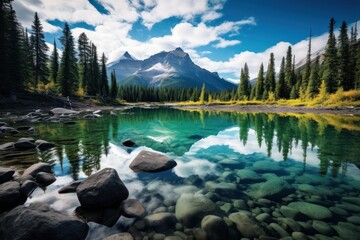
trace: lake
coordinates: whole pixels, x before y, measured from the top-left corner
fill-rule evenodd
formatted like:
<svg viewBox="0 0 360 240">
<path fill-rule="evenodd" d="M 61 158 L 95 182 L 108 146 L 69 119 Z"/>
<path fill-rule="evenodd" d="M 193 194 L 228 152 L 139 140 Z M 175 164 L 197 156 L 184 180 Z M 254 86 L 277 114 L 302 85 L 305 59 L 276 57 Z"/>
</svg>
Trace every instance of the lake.
<svg viewBox="0 0 360 240">
<path fill-rule="evenodd" d="M 47 151 L 31 150 L 14 157 L 6 152 L 0 154 L 0 165 L 23 169 L 38 161 L 55 163 L 54 170 L 57 180 L 45 189 L 38 188 L 27 201 L 26 205 L 35 202 L 45 202 L 58 211 L 74 214 L 75 209 L 80 205 L 75 193 L 57 194 L 59 189 L 75 180 L 84 179 L 101 169 L 109 167 L 116 169 L 130 193 L 129 197 L 138 199 L 146 208 L 145 220 L 134 220 L 122 216 L 112 228 L 89 221 L 90 231 L 87 239 L 98 239 L 122 231 L 127 231 L 139 239 L 162 239 L 166 236 L 178 236 L 169 239 L 203 239 L 206 232 L 209 239 L 239 239 L 243 237 L 253 238 L 263 234 L 277 239 L 291 235 L 295 239 L 306 239 L 305 235 L 313 239 L 329 239 L 325 236 L 335 239 L 360 239 L 360 117 L 355 116 L 308 114 L 280 114 L 188 111 L 168 108 L 148 109 L 133 108 L 93 119 L 78 119 L 74 125 L 52 122 L 30 123 L 35 129 L 34 133 L 0 138 L 0 144 L 16 140 L 20 137 L 29 136 L 55 143 L 56 147 Z M 144 149 L 164 153 L 178 163 L 173 169 L 159 173 L 135 173 L 129 167 L 132 160 Z M 157 221 L 164 221 L 169 218 L 175 221 L 164 228 L 150 227 L 146 218 L 154 213 Z M 120 143 L 126 139 L 132 139 L 137 145 L 129 149 Z M 171 213 L 165 216 L 158 213 Z"/>
</svg>

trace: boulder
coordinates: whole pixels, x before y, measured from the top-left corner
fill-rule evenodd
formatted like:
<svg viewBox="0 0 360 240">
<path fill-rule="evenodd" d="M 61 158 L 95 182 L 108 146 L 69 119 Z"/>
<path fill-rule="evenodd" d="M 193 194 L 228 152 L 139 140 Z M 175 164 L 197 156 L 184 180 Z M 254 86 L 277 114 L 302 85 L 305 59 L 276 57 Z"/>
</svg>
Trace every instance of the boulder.
<svg viewBox="0 0 360 240">
<path fill-rule="evenodd" d="M 288 182 L 279 178 L 274 178 L 262 183 L 260 183 L 252 185 L 251 189 L 248 193 L 248 195 L 252 197 L 257 199 L 262 198 L 264 198 L 277 201 L 281 199 L 283 197 L 293 192 L 294 192 L 294 190 L 291 186 L 291 185 L 287 183 Z"/>
<path fill-rule="evenodd" d="M 36 147 L 42 151 L 55 147 L 55 144 L 48 142 L 44 140 L 39 140 L 41 139 L 37 140 L 36 139 L 35 144 L 38 146 Z"/>
<path fill-rule="evenodd" d="M 129 233 L 125 232 L 120 233 L 114 234 L 103 239 L 104 240 L 134 240 L 133 236 Z"/>
<path fill-rule="evenodd" d="M 59 195 L 60 194 L 69 193 L 76 193 L 76 191 L 77 187 L 81 184 L 82 180 L 77 180 L 79 181 L 75 181 L 71 183 L 70 184 L 65 186 L 58 190 Z"/>
<path fill-rule="evenodd" d="M 228 231 L 228 227 L 224 220 L 221 218 L 217 216 L 213 215 L 208 215 L 203 218 L 203 219 L 201 223 L 201 227 L 206 233 L 207 238 L 205 239 L 212 240 L 219 240 L 228 239 L 229 232 Z"/>
<path fill-rule="evenodd" d="M 76 216 L 88 222 L 93 222 L 110 227 L 114 226 L 120 217 L 121 216 L 120 207 L 116 205 L 109 207 L 86 207 L 80 206 L 75 209 L 75 212 Z"/>
<path fill-rule="evenodd" d="M 331 226 L 327 223 L 323 221 L 318 220 L 314 220 L 312 223 L 312 227 L 318 232 L 321 234 L 329 236 L 333 236 L 333 232 L 334 232 Z"/>
<path fill-rule="evenodd" d="M 256 171 L 254 172 L 265 173 L 282 173 L 284 170 L 280 167 L 278 163 L 274 161 L 264 160 L 262 161 L 258 161 L 253 164 L 252 170 Z"/>
<path fill-rule="evenodd" d="M 128 140 L 124 140 L 122 143 L 122 145 L 124 145 L 126 147 L 133 147 L 135 145 L 135 141 L 134 143 L 131 139 L 126 139 Z"/>
<path fill-rule="evenodd" d="M 18 142 L 24 141 L 33 142 L 34 143 L 35 142 L 34 138 L 30 137 L 22 137 L 24 138 L 20 138 L 19 137 Z"/>
<path fill-rule="evenodd" d="M 22 141 L 14 143 L 14 147 L 17 149 L 22 150 L 28 149 L 32 149 L 36 148 L 36 146 L 33 142 L 27 141 Z"/>
<path fill-rule="evenodd" d="M 1 144 L 0 146 L 0 150 L 7 150 L 14 149 L 14 142 L 9 142 L 7 143 Z"/>
<path fill-rule="evenodd" d="M 248 169 L 241 169 L 236 171 L 236 175 L 240 178 L 240 183 L 245 183 L 258 182 L 263 181 L 263 178 L 256 173 L 255 171 Z"/>
<path fill-rule="evenodd" d="M 144 150 L 139 153 L 135 159 L 131 162 L 130 167 L 134 172 L 152 172 L 150 173 L 164 171 L 172 168 L 176 166 L 177 164 L 174 160 L 162 154 L 157 153 Z"/>
<path fill-rule="evenodd" d="M 86 179 L 77 187 L 76 192 L 79 200 L 82 206 L 87 207 L 106 207 L 114 205 L 119 204 L 128 197 L 129 193 L 128 190 L 119 177 L 115 169 L 110 168 L 106 168 L 92 175 Z"/>
<path fill-rule="evenodd" d="M 35 181 L 29 180 L 27 180 L 23 182 L 20 187 L 20 192 L 21 196 L 26 197 L 28 197 L 38 186 L 38 185 Z"/>
<path fill-rule="evenodd" d="M 276 236 L 277 235 L 281 238 L 289 237 L 290 235 L 286 230 L 282 228 L 279 224 L 275 223 L 270 223 L 270 225 L 269 225 L 274 232 L 276 232 Z"/>
<path fill-rule="evenodd" d="M 220 161 L 217 163 L 223 167 L 223 168 L 238 169 L 244 168 L 246 166 L 245 162 L 237 160 L 231 159 L 224 159 Z"/>
<path fill-rule="evenodd" d="M 7 207 L 11 206 L 20 199 L 20 185 L 18 182 L 14 181 L 9 181 L 11 182 L 6 182 L 0 185 L 0 207 Z"/>
<path fill-rule="evenodd" d="M 184 193 L 179 198 L 176 203 L 175 213 L 176 217 L 183 225 L 187 227 L 191 227 L 195 226 L 200 223 L 204 216 L 214 214 L 218 212 L 218 209 L 215 203 L 205 196 L 201 194 Z"/>
<path fill-rule="evenodd" d="M 177 221 L 175 216 L 173 215 L 175 214 L 164 212 L 160 212 L 162 213 L 157 213 L 150 215 L 146 216 L 144 219 L 146 226 L 146 227 L 151 229 L 157 232 L 167 232 L 172 230 L 170 229 L 174 229 Z"/>
<path fill-rule="evenodd" d="M 136 199 L 127 199 L 122 202 L 120 206 L 120 210 L 122 215 L 129 218 L 139 218 L 143 217 L 145 213 L 145 209 L 143 205 Z"/>
<path fill-rule="evenodd" d="M 23 173 L 22 177 L 28 176 L 29 175 L 35 178 L 38 173 L 41 172 L 52 173 L 51 165 L 47 163 L 40 162 L 35 164 L 34 164 L 27 168 Z"/>
<path fill-rule="evenodd" d="M 19 206 L 5 213 L 0 216 L 0 239 L 29 239 L 46 240 L 50 239 L 55 240 L 82 240 L 86 238 L 88 231 L 88 225 L 82 221 L 74 217 L 63 214 L 52 209 L 47 205 L 40 203 L 34 203 L 29 205 L 29 207 Z"/>
<path fill-rule="evenodd" d="M 360 228 L 357 226 L 350 223 L 340 221 L 337 225 L 333 226 L 333 227 L 340 237 L 340 238 L 345 239 L 358 239 L 360 232 Z"/>
<path fill-rule="evenodd" d="M 50 110 L 50 113 L 54 115 L 69 115 L 78 114 L 79 112 L 63 108 L 54 108 Z"/>
<path fill-rule="evenodd" d="M 54 175 L 50 173 L 44 172 L 39 172 L 36 176 L 36 183 L 40 185 L 38 186 L 47 186 L 51 184 L 56 181 L 56 179 Z"/>
<path fill-rule="evenodd" d="M 12 179 L 15 172 L 14 170 L 10 168 L 0 167 L 0 184 L 11 180 Z"/>
<path fill-rule="evenodd" d="M 213 181 L 210 181 L 205 183 L 205 187 L 211 192 L 218 194 L 222 196 L 231 196 L 236 194 L 236 188 L 237 188 L 236 184 L 232 183 L 223 182 L 217 183 Z"/>
<path fill-rule="evenodd" d="M 332 217 L 332 215 L 331 211 L 327 208 L 323 206 L 306 202 L 293 202 L 288 205 L 288 207 L 298 210 L 301 213 L 314 220 L 318 220 L 327 219 Z"/>
<path fill-rule="evenodd" d="M 250 215 L 250 213 L 243 211 L 239 212 L 238 212 L 230 214 L 229 217 L 230 220 L 235 223 L 237 228 L 242 235 L 244 237 L 249 238 L 253 238 L 258 237 L 261 235 L 265 235 L 264 231 L 261 227 L 259 223 L 257 223 L 255 219 Z"/>
</svg>

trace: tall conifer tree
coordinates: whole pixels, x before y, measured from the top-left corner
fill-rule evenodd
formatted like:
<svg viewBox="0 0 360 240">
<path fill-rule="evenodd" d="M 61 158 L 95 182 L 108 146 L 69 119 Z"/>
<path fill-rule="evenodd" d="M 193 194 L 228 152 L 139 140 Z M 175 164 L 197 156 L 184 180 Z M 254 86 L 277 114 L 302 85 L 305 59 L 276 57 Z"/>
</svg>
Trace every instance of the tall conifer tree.
<svg viewBox="0 0 360 240">
<path fill-rule="evenodd" d="M 340 28 L 340 32 L 338 38 L 338 74 L 337 79 L 338 87 L 342 87 L 345 90 L 349 90 L 353 88 L 354 86 L 354 81 L 351 77 L 350 60 L 351 60 L 350 55 L 350 46 L 349 39 L 347 31 L 347 25 L 345 21 L 343 21 L 341 26 Z"/>
<path fill-rule="evenodd" d="M 81 33 L 78 39 L 79 60 L 80 83 L 82 88 L 86 91 L 88 90 L 88 82 L 91 76 L 90 77 L 91 48 L 89 42 L 89 40 L 85 33 Z"/>
<path fill-rule="evenodd" d="M 265 92 L 264 90 L 265 96 L 264 94 L 263 99 L 267 99 L 268 95 L 270 92 L 274 93 L 275 91 L 276 82 L 275 81 L 275 63 L 274 54 L 272 53 L 271 52 L 270 57 L 268 67 L 266 74 L 265 81 Z"/>
<path fill-rule="evenodd" d="M 54 83 L 57 83 L 58 78 L 59 64 L 59 57 L 56 44 L 56 42 L 54 39 L 54 46 L 53 51 L 50 58 L 50 66 L 51 78 Z"/>
<path fill-rule="evenodd" d="M 287 92 L 287 87 L 285 81 L 285 58 L 283 57 L 281 62 L 279 76 L 279 80 L 278 80 L 276 85 L 275 96 L 277 99 L 281 99 L 286 98 Z"/>
<path fill-rule="evenodd" d="M 337 75 L 337 71 L 338 67 L 337 62 L 337 56 L 336 39 L 334 34 L 334 30 L 335 22 L 334 18 L 330 18 L 329 30 L 329 34 L 325 52 L 324 64 L 323 62 L 324 67 L 322 79 L 324 79 L 328 93 L 332 93 L 336 91 L 337 87 L 336 81 Z"/>
<path fill-rule="evenodd" d="M 102 55 L 101 62 L 101 75 L 100 84 L 101 96 L 105 97 L 109 96 L 109 88 L 107 76 L 106 67 L 106 60 L 104 52 Z"/>
<path fill-rule="evenodd" d="M 257 78 L 256 84 L 255 87 L 255 97 L 257 100 L 261 100 L 263 95 L 264 89 L 264 70 L 263 63 L 261 63 Z"/>
</svg>

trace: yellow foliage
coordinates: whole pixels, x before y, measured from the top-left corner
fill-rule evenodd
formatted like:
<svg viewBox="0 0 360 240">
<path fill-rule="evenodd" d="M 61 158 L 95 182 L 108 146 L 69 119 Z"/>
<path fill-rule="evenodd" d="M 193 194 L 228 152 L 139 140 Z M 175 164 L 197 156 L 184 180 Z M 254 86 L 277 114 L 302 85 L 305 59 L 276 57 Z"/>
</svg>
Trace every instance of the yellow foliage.
<svg viewBox="0 0 360 240">
<path fill-rule="evenodd" d="M 267 101 L 270 102 L 275 102 L 276 98 L 275 100 L 275 94 L 274 93 L 270 91 L 268 97 Z"/>
<path fill-rule="evenodd" d="M 85 92 L 83 88 L 81 87 L 79 87 L 76 93 L 77 96 L 82 97 L 85 95 Z"/>
</svg>

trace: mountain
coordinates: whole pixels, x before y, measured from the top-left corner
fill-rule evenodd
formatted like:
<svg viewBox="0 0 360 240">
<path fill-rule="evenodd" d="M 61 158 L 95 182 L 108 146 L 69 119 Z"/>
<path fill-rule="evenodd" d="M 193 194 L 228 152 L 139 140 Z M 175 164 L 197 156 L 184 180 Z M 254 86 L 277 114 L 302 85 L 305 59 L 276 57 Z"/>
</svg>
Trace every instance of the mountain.
<svg viewBox="0 0 360 240">
<path fill-rule="evenodd" d="M 219 77 L 217 73 L 211 72 L 196 65 L 191 59 L 188 53 L 184 52 L 181 48 L 176 48 L 175 50 L 168 52 L 163 51 L 143 60 L 138 60 L 133 57 L 127 52 L 118 60 L 107 65 L 108 76 L 114 69 L 117 80 L 120 85 L 136 85 L 162 87 L 185 88 L 195 87 L 200 88 L 204 82 L 207 90 L 218 91 L 235 88 L 235 85 Z"/>
</svg>

